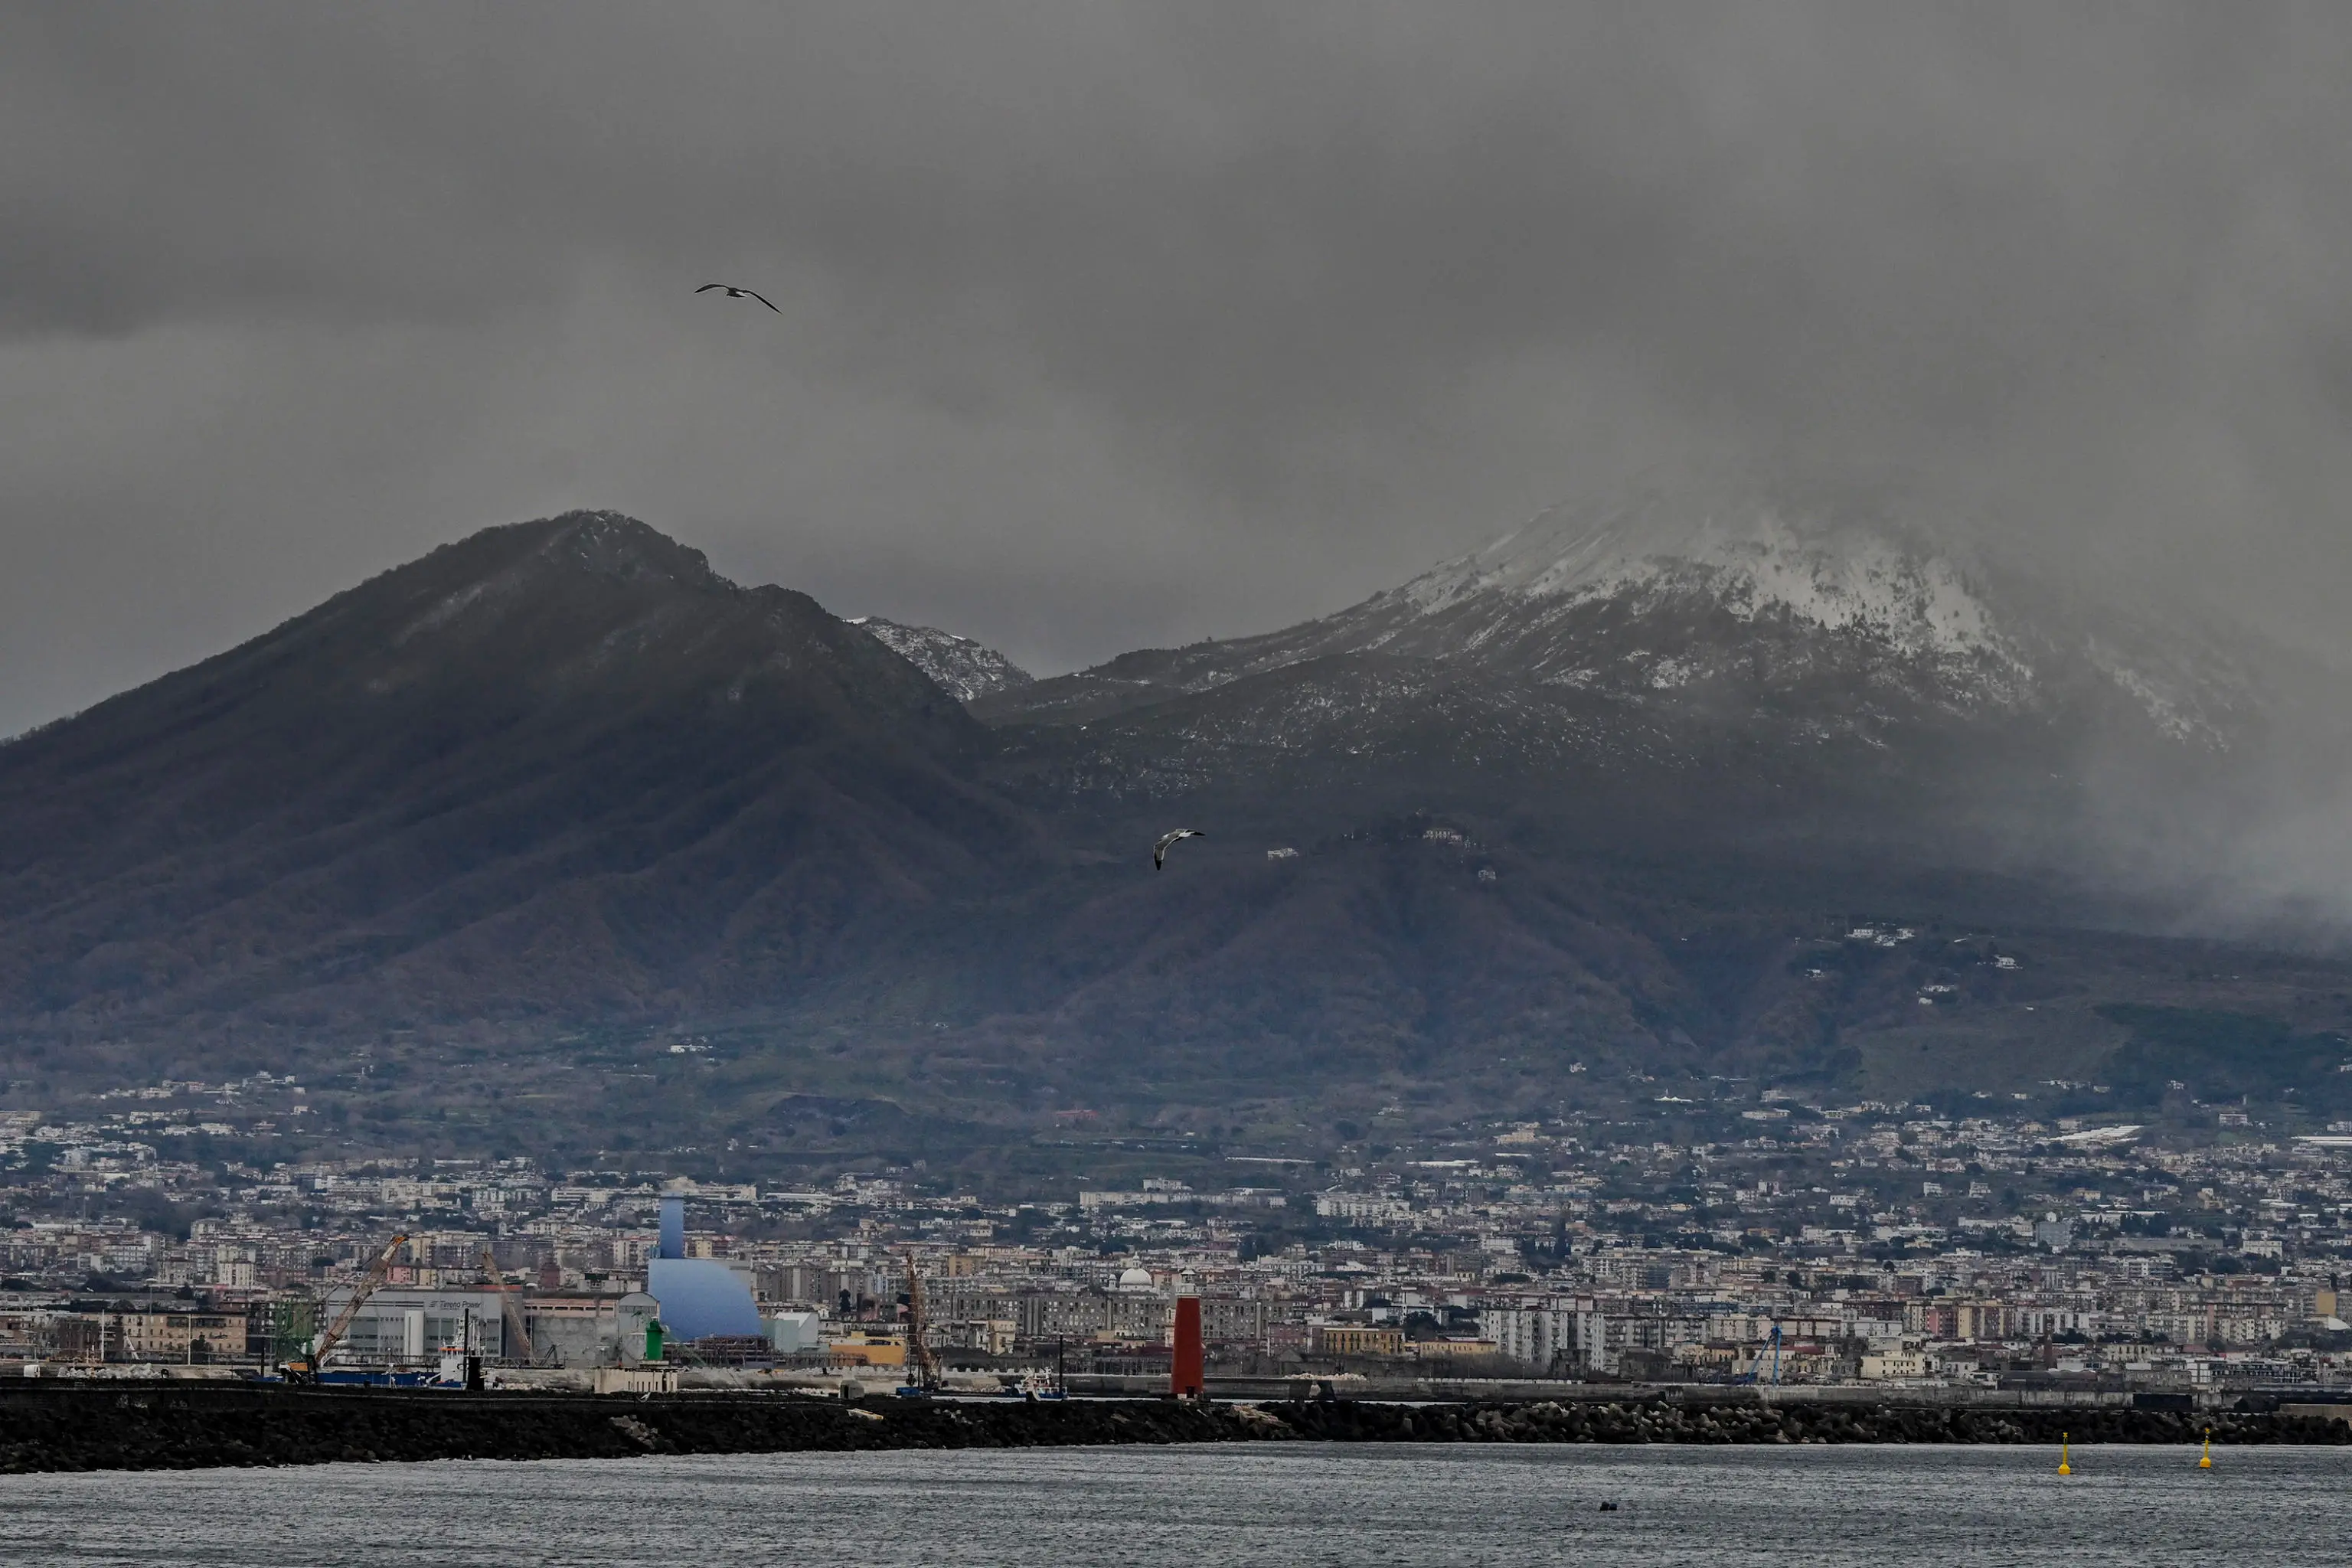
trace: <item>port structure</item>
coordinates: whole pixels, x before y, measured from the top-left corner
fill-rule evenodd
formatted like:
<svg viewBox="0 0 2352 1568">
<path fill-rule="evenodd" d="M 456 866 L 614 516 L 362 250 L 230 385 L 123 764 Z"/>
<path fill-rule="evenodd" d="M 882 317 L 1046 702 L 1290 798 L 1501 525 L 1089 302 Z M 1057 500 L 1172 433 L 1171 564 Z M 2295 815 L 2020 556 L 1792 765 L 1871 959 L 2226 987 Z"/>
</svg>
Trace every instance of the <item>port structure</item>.
<svg viewBox="0 0 2352 1568">
<path fill-rule="evenodd" d="M 936 1392 L 941 1384 L 940 1365 L 928 1341 L 929 1323 L 922 1281 L 913 1249 L 904 1251 L 908 1302 L 907 1362 L 909 1378 L 908 1390 L 925 1395 Z"/>
<path fill-rule="evenodd" d="M 387 1280 L 394 1260 L 410 1238 L 405 1233 L 399 1233 L 386 1244 L 331 1326 L 318 1338 L 306 1359 L 287 1363 L 283 1373 L 289 1383 L 315 1384 L 330 1352 L 344 1337 L 367 1299 Z"/>
</svg>

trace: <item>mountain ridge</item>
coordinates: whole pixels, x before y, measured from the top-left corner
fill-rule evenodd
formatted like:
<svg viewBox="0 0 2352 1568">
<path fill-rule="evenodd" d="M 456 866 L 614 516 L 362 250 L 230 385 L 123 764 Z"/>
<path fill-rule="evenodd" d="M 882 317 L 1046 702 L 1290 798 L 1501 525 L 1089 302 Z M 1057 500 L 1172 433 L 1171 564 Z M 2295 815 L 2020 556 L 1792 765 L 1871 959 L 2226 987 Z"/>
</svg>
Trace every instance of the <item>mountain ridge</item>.
<svg viewBox="0 0 2352 1568">
<path fill-rule="evenodd" d="M 918 668 L 935 683 L 966 704 L 998 691 L 1022 689 L 1034 683 L 1034 678 L 1003 654 L 971 638 L 929 626 L 912 626 L 871 615 L 850 618 L 847 624 L 863 628 Z"/>
<path fill-rule="evenodd" d="M 627 963 L 593 907 L 728 832 L 817 836 L 817 858 L 866 865 L 866 886 L 886 904 L 970 857 L 963 830 L 924 826 L 929 812 L 1006 837 L 1013 819 L 969 781 L 985 737 L 955 702 L 902 659 L 789 589 L 742 589 L 710 573 L 700 556 L 615 513 L 581 513 L 480 534 L 364 584 L 236 649 L 118 698 L 0 750 L 0 817 L 13 826 L 0 866 L 7 942 L 0 947 L 0 984 L 17 998 L 110 1008 L 143 990 L 152 1005 L 198 1005 L 219 974 L 189 995 L 167 976 L 215 962 L 269 994 L 306 996 L 349 954 L 373 964 L 491 963 L 514 984 L 504 1009 L 541 1007 L 554 997 L 515 968 L 528 929 L 497 935 L 498 921 L 569 925 L 616 960 L 584 993 L 611 995 L 658 984 L 660 936 Z M 208 961 L 186 946 L 189 921 L 228 922 L 249 951 Z M 910 816 L 869 784 L 922 781 L 928 796 Z M 735 876 L 730 897 L 757 897 L 760 878 Z M 715 865 L 694 874 L 704 888 L 730 875 Z M 887 843 L 920 844 L 919 868 Z M 880 839 L 850 828 L 893 818 Z"/>
<path fill-rule="evenodd" d="M 1882 499 L 1806 512 L 1782 490 L 1741 473 L 1749 489 L 1724 488 L 1717 473 L 1697 487 L 1646 485 L 1588 507 L 1551 507 L 1500 538 L 1336 613 L 1274 632 L 1171 650 L 1141 650 L 975 705 L 992 722 L 1084 722 L 1241 678 L 1335 655 L 1378 652 L 1508 668 L 1519 678 L 1637 692 L 1722 679 L 1739 664 L 1763 685 L 1783 675 L 1769 654 L 1841 663 L 1869 682 L 1957 710 L 2023 710 L 2040 700 L 2121 696 L 2172 740 L 2226 749 L 2232 726 L 2260 717 L 2261 701 L 2242 662 L 2209 654 L 2199 669 L 2179 652 L 2179 626 L 2037 592 L 2014 573 L 1956 554 Z M 1699 659 L 1633 642 L 1605 647 L 1612 618 L 1647 633 L 1673 616 Z"/>
<path fill-rule="evenodd" d="M 1018 1131 L 1061 1105 L 1128 1104 L 1147 1118 L 1241 1099 L 1314 1114 L 1374 1097 L 1527 1108 L 1568 1092 L 1623 1099 L 1644 1075 L 1746 1073 L 1895 1091 L 1931 1082 L 1991 1093 L 2025 1061 L 2095 1064 L 2122 1037 L 2098 1007 L 2121 1002 L 2273 1008 L 2319 1030 L 2347 976 L 2317 959 L 2232 955 L 2229 987 L 2187 979 L 2201 949 L 2143 933 L 2068 876 L 2049 842 L 2074 830 L 2098 781 L 2071 764 L 2069 718 L 2115 724 L 2130 755 L 2192 771 L 2226 753 L 2168 733 L 2126 694 L 1960 701 L 1948 684 L 1977 670 L 1978 637 L 1907 642 L 1869 614 L 1795 616 L 1662 569 L 1595 595 L 1510 594 L 1456 562 L 1445 593 L 1391 594 L 1264 637 L 1125 656 L 1092 671 L 961 700 L 916 662 L 793 590 L 730 584 L 698 553 L 618 513 L 583 512 L 486 531 L 361 584 L 251 642 L 0 748 L 0 1041 L 13 1102 L 76 1084 L 298 1066 L 378 1131 L 416 1140 L 455 1107 L 481 1138 L 824 1141 L 805 1104 L 886 1100 L 910 1116 Z M 1212 829 L 1154 873 L 1150 841 L 1180 818 Z M 1925 933 L 1891 949 L 1848 940 L 1857 921 Z M 663 1042 L 685 1032 L 710 1045 L 671 1061 Z"/>
</svg>

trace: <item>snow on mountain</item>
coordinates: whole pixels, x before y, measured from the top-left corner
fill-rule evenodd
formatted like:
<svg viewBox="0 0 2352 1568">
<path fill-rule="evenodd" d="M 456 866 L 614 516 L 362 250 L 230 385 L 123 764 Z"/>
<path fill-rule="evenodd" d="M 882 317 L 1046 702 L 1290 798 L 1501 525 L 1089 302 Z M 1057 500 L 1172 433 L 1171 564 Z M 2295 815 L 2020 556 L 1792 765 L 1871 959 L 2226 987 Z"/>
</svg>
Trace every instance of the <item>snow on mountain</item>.
<svg viewBox="0 0 2352 1568">
<path fill-rule="evenodd" d="M 1651 655 L 1650 685 L 1677 685 L 1754 662 L 1767 641 L 1785 658 L 1797 642 L 1881 686 L 1893 681 L 1946 710 L 2025 711 L 2101 687 L 2139 710 L 2158 733 L 2174 742 L 2226 748 L 2231 728 L 2261 707 L 2243 654 L 2172 612 L 2061 584 L 1965 539 L 1944 543 L 1900 496 L 1836 497 L 1703 471 L 1589 509 L 1553 508 L 1485 549 L 1447 563 L 1343 616 L 1383 623 L 1368 646 L 1424 648 L 1436 628 L 1458 655 L 1506 644 L 1524 655 L 1537 627 L 1581 628 L 1575 651 L 1637 663 Z M 1652 650 L 1591 636 L 1607 626 L 1652 628 L 1695 646 Z M 1607 679 L 1606 660 L 1577 673 L 1589 682 Z"/>
<path fill-rule="evenodd" d="M 1034 678 L 998 652 L 971 639 L 930 627 L 905 626 L 877 616 L 852 618 L 848 624 L 859 626 L 913 664 L 943 689 L 966 703 L 992 693 L 1019 689 L 1034 684 Z"/>
<path fill-rule="evenodd" d="M 1078 722 L 1339 656 L 1380 656 L 1505 685 L 1576 689 L 1649 710 L 1778 717 L 1806 733 L 1877 733 L 1910 716 L 2075 721 L 2088 712 L 2137 713 L 2147 733 L 2168 742 L 2220 751 L 2262 706 L 2243 647 L 2192 629 L 2179 615 L 2126 602 L 2108 585 L 2089 593 L 2004 556 L 1969 531 L 1940 527 L 1934 509 L 1884 486 L 1804 487 L 1752 470 L 1700 466 L 1655 479 L 1594 504 L 1551 508 L 1506 537 L 1331 616 L 1251 638 L 1127 655 L 1102 667 L 996 699 L 982 714 Z"/>
<path fill-rule="evenodd" d="M 1477 553 L 1434 568 L 1397 591 L 1428 615 L 1483 594 L 1578 603 L 1612 598 L 1660 600 L 1678 595 L 1705 595 L 1743 620 L 1776 612 L 1828 631 L 1863 631 L 1906 653 L 1923 655 L 1990 653 L 2013 658 L 1989 609 L 1949 562 L 1879 537 L 1826 538 L 1803 531 L 1767 506 L 1748 512 L 1706 516 L 1701 528 L 1677 542 L 1648 537 L 1616 516 L 1594 520 L 1556 509 Z"/>
</svg>

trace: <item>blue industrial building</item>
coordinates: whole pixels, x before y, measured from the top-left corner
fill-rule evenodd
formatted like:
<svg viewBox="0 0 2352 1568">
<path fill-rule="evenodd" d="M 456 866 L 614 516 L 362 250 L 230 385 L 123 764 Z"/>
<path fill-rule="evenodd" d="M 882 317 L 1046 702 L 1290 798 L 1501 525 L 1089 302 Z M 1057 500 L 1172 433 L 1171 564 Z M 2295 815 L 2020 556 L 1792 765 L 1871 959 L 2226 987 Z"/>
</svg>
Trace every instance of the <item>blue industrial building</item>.
<svg viewBox="0 0 2352 1568">
<path fill-rule="evenodd" d="M 685 1257 L 683 1198 L 670 1197 L 661 1200 L 658 1255 L 649 1262 L 646 1290 L 659 1304 L 659 1317 L 670 1339 L 690 1341 L 715 1336 L 761 1338 L 766 1332 L 751 1291 L 740 1275 L 721 1260 Z"/>
</svg>

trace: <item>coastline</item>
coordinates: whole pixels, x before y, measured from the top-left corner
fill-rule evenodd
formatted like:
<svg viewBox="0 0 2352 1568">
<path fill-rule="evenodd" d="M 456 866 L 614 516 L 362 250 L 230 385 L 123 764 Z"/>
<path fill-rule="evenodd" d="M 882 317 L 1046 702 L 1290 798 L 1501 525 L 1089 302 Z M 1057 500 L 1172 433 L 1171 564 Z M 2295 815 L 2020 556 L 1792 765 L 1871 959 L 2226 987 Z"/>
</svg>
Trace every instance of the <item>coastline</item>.
<svg viewBox="0 0 2352 1568">
<path fill-rule="evenodd" d="M 2209 1429 L 2216 1445 L 2352 1445 L 2352 1424 L 2299 1415 L 2074 1408 L 1985 1411 L 1898 1404 L 1689 1405 L 1669 1401 L 1395 1404 L 1338 1400 L 1195 1405 L 1165 1399 L 917 1400 L 876 1395 L 852 1403 L 795 1395 L 710 1392 L 643 1396 L 120 1384 L 52 1386 L 0 1394 L 0 1473 L 165 1469 L 474 1458 L 516 1460 L 774 1452 L 1190 1444 L 1281 1441 L 1569 1444 L 1971 1444 L 2056 1446 L 2063 1431 L 2076 1444 L 2196 1445 Z"/>
</svg>

